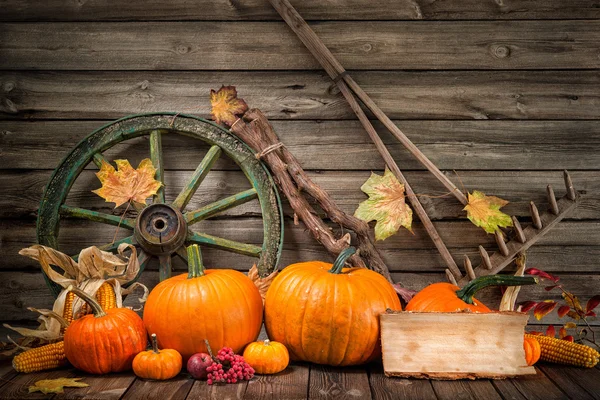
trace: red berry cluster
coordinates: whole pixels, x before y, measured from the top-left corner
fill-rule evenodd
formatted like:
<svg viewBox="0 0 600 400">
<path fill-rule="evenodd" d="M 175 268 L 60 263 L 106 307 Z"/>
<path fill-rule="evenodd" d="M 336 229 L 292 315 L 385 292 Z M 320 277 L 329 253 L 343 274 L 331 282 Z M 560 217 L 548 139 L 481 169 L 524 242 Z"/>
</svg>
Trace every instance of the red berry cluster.
<svg viewBox="0 0 600 400">
<path fill-rule="evenodd" d="M 235 383 L 241 380 L 250 380 L 254 375 L 254 369 L 244 360 L 243 356 L 236 355 L 231 348 L 223 347 L 217 354 L 216 359 L 207 369 L 208 374 L 207 378 L 207 382 L 210 386 L 215 383 Z M 224 370 L 224 365 L 226 366 Z"/>
</svg>

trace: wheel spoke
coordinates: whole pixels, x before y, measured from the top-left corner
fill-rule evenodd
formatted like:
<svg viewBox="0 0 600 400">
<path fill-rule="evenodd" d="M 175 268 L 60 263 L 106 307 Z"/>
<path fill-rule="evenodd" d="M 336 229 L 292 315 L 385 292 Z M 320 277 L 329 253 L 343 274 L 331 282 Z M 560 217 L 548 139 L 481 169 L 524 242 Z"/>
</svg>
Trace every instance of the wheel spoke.
<svg viewBox="0 0 600 400">
<path fill-rule="evenodd" d="M 171 255 L 162 255 L 164 256 L 159 256 L 159 280 L 162 281 L 171 277 L 172 269 L 172 260 Z"/>
<path fill-rule="evenodd" d="M 198 209 L 184 214 L 185 221 L 190 225 L 202 220 L 209 218 L 221 212 L 226 210 L 248 202 L 258 197 L 256 189 L 252 188 L 243 192 L 241 192 L 205 206 Z"/>
<path fill-rule="evenodd" d="M 94 221 L 115 226 L 119 226 L 128 229 L 133 230 L 136 222 L 130 218 L 125 218 L 121 219 L 120 217 L 100 212 L 64 205 L 61 205 L 61 215 L 66 216 Z"/>
<path fill-rule="evenodd" d="M 129 236 L 112 243 L 101 246 L 98 246 L 99 249 L 104 251 L 111 252 L 115 252 L 118 248 L 120 244 L 125 243 L 129 244 L 133 244 L 133 236 Z M 76 255 L 71 257 L 77 262 L 78 260 L 78 255 Z"/>
<path fill-rule="evenodd" d="M 183 210 L 190 200 L 195 192 L 219 157 L 222 151 L 219 146 L 214 145 L 210 148 L 205 156 L 194 172 L 188 183 L 184 187 L 175 200 L 172 205 L 180 210 Z"/>
<path fill-rule="evenodd" d="M 150 133 L 150 148 L 151 160 L 153 165 L 156 169 L 156 179 L 163 184 L 159 189 L 157 193 L 153 199 L 154 203 L 165 203 L 164 186 L 164 167 L 162 153 L 162 135 L 160 130 L 155 130 Z"/>
<path fill-rule="evenodd" d="M 240 254 L 256 257 L 260 257 L 262 251 L 261 247 L 250 244 L 243 243 L 225 239 L 204 233 L 192 232 L 188 234 L 187 243 L 192 244 L 197 244 L 220 249 Z"/>
<path fill-rule="evenodd" d="M 100 168 L 101 168 L 102 164 L 103 161 L 107 163 L 109 162 L 103 157 L 104 156 L 100 153 L 95 153 L 93 156 L 93 160 L 92 160 L 97 167 Z"/>
<path fill-rule="evenodd" d="M 181 258 L 183 261 L 187 263 L 188 260 L 186 248 L 183 246 L 182 246 L 178 248 L 174 254 Z"/>
</svg>

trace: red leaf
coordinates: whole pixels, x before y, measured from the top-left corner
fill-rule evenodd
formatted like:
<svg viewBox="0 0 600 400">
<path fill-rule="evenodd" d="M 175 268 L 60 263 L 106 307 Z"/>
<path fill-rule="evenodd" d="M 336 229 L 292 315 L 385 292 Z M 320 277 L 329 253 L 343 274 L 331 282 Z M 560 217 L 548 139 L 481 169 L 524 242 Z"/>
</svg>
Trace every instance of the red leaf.
<svg viewBox="0 0 600 400">
<path fill-rule="evenodd" d="M 546 332 L 546 336 L 555 337 L 556 335 L 555 327 L 552 325 L 551 325 L 547 328 Z"/>
<path fill-rule="evenodd" d="M 526 301 L 521 303 L 520 304 L 521 308 L 521 312 L 523 312 L 525 313 L 529 311 L 536 306 L 537 306 L 538 302 L 530 301 Z"/>
<path fill-rule="evenodd" d="M 524 271 L 525 275 L 526 274 L 539 276 L 541 278 L 550 280 L 556 283 L 557 282 L 559 281 L 559 278 L 545 272 L 541 270 L 534 268 L 530 268 Z"/>
<path fill-rule="evenodd" d="M 562 286 L 560 285 L 551 285 L 553 286 L 548 286 L 544 288 L 546 291 L 550 291 L 556 288 Z"/>
<path fill-rule="evenodd" d="M 556 307 L 557 303 L 557 302 L 550 300 L 545 300 L 545 301 L 538 303 L 534 310 L 534 315 L 537 320 L 539 320 L 551 312 Z"/>
<path fill-rule="evenodd" d="M 417 291 L 409 289 L 403 287 L 398 283 L 392 285 L 397 294 L 406 302 L 408 303 L 417 292 Z"/>
<path fill-rule="evenodd" d="M 596 317 L 597 315 L 594 311 L 590 311 L 586 313 L 585 316 L 588 317 L 588 316 L 592 317 Z"/>
<path fill-rule="evenodd" d="M 562 338 L 562 340 L 571 341 L 569 342 L 574 342 L 574 337 L 571 335 L 567 335 L 569 336 L 564 336 L 566 337 Z"/>
<path fill-rule="evenodd" d="M 557 312 L 559 318 L 561 318 L 565 316 L 570 311 L 570 307 L 565 305 L 564 305 L 560 307 L 559 308 Z"/>
<path fill-rule="evenodd" d="M 596 295 L 594 296 L 588 300 L 586 307 L 586 312 L 589 312 L 595 309 L 600 303 L 600 295 Z"/>
<path fill-rule="evenodd" d="M 559 338 L 563 339 L 563 338 L 567 336 L 567 332 L 565 328 L 563 327 L 562 326 L 559 330 Z"/>
</svg>

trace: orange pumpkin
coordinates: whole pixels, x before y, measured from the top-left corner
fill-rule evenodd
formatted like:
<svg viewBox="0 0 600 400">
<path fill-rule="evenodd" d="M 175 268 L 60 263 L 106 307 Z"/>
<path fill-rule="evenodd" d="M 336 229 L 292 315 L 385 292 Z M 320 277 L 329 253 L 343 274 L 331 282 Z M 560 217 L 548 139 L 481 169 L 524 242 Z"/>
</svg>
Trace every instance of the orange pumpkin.
<svg viewBox="0 0 600 400">
<path fill-rule="evenodd" d="M 282 371 L 289 365 L 289 354 L 287 348 L 281 343 L 265 339 L 267 340 L 254 342 L 249 344 L 244 351 L 243 356 L 246 362 L 259 374 L 274 374 Z"/>
<path fill-rule="evenodd" d="M 532 366 L 540 359 L 541 353 L 541 348 L 540 344 L 536 339 L 532 338 L 524 337 L 524 346 L 526 361 L 528 366 Z"/>
<path fill-rule="evenodd" d="M 182 368 L 182 356 L 175 349 L 165 349 L 159 350 L 158 347 L 156 334 L 151 334 L 152 349 L 147 351 L 143 351 L 136 355 L 133 361 L 133 370 L 136 376 L 145 379 L 162 380 L 166 380 L 178 375 Z"/>
<path fill-rule="evenodd" d="M 214 348 L 231 347 L 235 353 L 239 352 L 249 343 L 257 339 L 261 327 L 263 307 L 260 293 L 252 281 L 243 273 L 233 270 L 205 270 L 202 261 L 199 246 L 193 245 L 188 248 L 188 263 L 189 273 L 176 276 L 163 281 L 154 288 L 149 295 L 144 308 L 143 320 L 148 332 L 157 333 L 159 347 L 178 350 L 185 362 L 194 354 L 208 351 L 205 342 L 206 338 Z"/>
<path fill-rule="evenodd" d="M 476 292 L 485 287 L 494 285 L 509 286 L 516 286 L 533 284 L 537 283 L 537 278 L 508 275 L 487 275 L 475 279 L 470 282 L 461 289 L 457 286 L 449 283 L 435 283 L 426 287 L 415 295 L 409 302 L 406 307 L 406 311 L 425 312 L 456 312 L 466 310 L 473 312 L 485 313 L 492 312 L 489 308 L 473 297 Z"/>
<path fill-rule="evenodd" d="M 355 365 L 365 363 L 381 355 L 379 336 L 379 315 L 389 309 L 400 310 L 401 306 L 398 297 L 390 283 L 376 272 L 363 268 L 343 268 L 346 260 L 356 251 L 351 247 L 341 252 L 334 264 L 316 261 L 293 264 L 285 268 L 273 281 L 267 292 L 265 300 L 265 324 L 268 335 L 271 339 L 283 343 L 287 348 L 292 358 L 316 363 L 336 366 Z"/>
<path fill-rule="evenodd" d="M 132 368 L 132 361 L 137 354 L 147 348 L 147 336 L 142 319 L 133 311 L 127 308 L 114 308 L 104 311 L 97 301 L 78 288 L 69 287 L 68 289 L 84 300 L 93 309 L 93 314 L 89 314 L 73 321 L 66 330 L 64 336 L 64 351 L 69 362 L 76 368 L 92 374 L 104 374 L 129 370 Z"/>
</svg>

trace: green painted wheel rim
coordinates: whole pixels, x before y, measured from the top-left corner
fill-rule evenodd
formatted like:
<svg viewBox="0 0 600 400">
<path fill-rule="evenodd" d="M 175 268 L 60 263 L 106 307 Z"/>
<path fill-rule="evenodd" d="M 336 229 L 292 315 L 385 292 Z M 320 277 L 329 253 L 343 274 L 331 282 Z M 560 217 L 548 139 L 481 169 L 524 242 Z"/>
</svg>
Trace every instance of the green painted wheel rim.
<svg viewBox="0 0 600 400">
<path fill-rule="evenodd" d="M 257 266 L 260 276 L 265 276 L 275 270 L 281 254 L 283 242 L 283 216 L 280 199 L 273 180 L 264 164 L 256 159 L 252 150 L 232 133 L 209 121 L 194 116 L 171 113 L 154 113 L 126 117 L 99 128 L 81 141 L 63 160 L 53 173 L 47 186 L 40 204 L 37 222 L 37 243 L 58 249 L 58 241 L 61 214 L 115 225 L 114 216 L 76 208 L 63 204 L 77 177 L 89 163 L 102 158 L 101 153 L 122 141 L 150 134 L 151 156 L 154 164 L 162 164 L 161 138 L 165 134 L 179 134 L 202 140 L 212 146 L 192 176 L 199 181 L 188 182 L 187 191 L 182 191 L 171 204 L 184 207 L 221 153 L 234 161 L 242 170 L 252 185 L 251 189 L 210 204 L 199 209 L 181 214 L 189 225 L 258 197 L 262 213 L 264 237 L 262 247 L 232 241 L 205 234 L 187 231 L 184 245 L 198 244 L 258 257 Z M 162 254 L 158 257 L 161 262 L 161 280 L 170 276 L 170 257 L 176 254 L 182 254 L 180 248 L 168 256 Z M 106 251 L 114 251 L 121 242 L 134 243 L 139 250 L 139 244 L 133 234 L 127 238 L 103 247 Z M 151 255 L 147 244 L 141 250 L 140 263 L 141 273 Z M 61 289 L 44 274 L 45 279 L 55 296 Z M 158 204 L 164 198 L 164 191 L 153 197 Z M 157 178 L 163 179 L 162 165 L 157 170 Z M 125 221 L 126 228 L 133 227 L 134 221 Z"/>
</svg>

